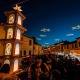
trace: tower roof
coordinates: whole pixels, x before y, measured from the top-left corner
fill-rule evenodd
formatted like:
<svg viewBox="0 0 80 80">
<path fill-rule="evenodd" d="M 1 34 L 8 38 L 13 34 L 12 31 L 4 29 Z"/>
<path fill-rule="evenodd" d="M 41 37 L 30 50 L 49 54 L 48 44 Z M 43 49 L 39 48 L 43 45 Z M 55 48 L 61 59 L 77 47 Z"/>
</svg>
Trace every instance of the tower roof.
<svg viewBox="0 0 80 80">
<path fill-rule="evenodd" d="M 27 18 L 20 12 L 16 10 L 11 10 L 13 11 L 5 11 L 4 13 L 6 16 L 12 13 L 14 13 L 19 14 L 22 18 L 24 20 Z"/>
</svg>

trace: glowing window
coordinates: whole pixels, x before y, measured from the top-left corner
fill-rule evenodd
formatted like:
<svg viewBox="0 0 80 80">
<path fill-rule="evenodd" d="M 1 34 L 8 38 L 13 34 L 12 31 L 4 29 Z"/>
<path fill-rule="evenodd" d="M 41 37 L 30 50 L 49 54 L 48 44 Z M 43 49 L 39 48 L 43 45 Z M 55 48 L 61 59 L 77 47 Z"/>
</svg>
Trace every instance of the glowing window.
<svg viewBox="0 0 80 80">
<path fill-rule="evenodd" d="M 14 62 L 14 67 L 13 72 L 17 71 L 18 69 L 18 59 L 15 59 Z"/>
<path fill-rule="evenodd" d="M 16 39 L 20 39 L 20 29 L 18 29 L 17 32 Z"/>
<path fill-rule="evenodd" d="M 9 24 L 13 24 L 14 23 L 15 15 L 13 14 L 12 13 L 9 17 Z"/>
<path fill-rule="evenodd" d="M 21 16 L 18 16 L 18 24 L 21 25 Z"/>
<path fill-rule="evenodd" d="M 9 39 L 13 38 L 13 29 L 11 28 L 9 28 L 7 34 L 7 39 Z"/>
<path fill-rule="evenodd" d="M 5 55 L 11 55 L 12 44 L 11 43 L 7 43 L 5 51 Z"/>
<path fill-rule="evenodd" d="M 9 60 L 5 60 L 4 63 L 5 64 L 9 64 L 10 66 L 10 61 Z"/>
<path fill-rule="evenodd" d="M 15 51 L 15 55 L 19 55 L 19 49 L 20 45 L 18 44 L 16 44 Z"/>
</svg>

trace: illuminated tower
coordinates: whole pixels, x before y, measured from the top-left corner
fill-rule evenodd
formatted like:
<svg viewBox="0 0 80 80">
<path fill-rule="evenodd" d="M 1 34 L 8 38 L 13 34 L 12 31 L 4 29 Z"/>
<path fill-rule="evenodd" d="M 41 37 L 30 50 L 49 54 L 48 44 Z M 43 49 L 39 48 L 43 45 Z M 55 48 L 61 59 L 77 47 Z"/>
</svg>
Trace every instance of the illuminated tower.
<svg viewBox="0 0 80 80">
<path fill-rule="evenodd" d="M 7 16 L 7 20 L 5 26 L 5 30 L 6 34 L 5 35 L 5 39 L 3 40 L 4 48 L 4 56 L 6 60 L 6 58 L 8 59 L 4 62 L 6 63 L 10 61 L 11 71 L 10 70 L 11 73 L 17 71 L 19 67 L 19 62 L 20 64 L 19 59 L 20 49 L 20 45 L 24 43 L 25 42 L 21 41 L 21 36 L 24 31 L 26 31 L 26 30 L 23 26 L 23 21 L 27 18 L 19 11 L 23 11 L 21 10 L 21 6 L 15 5 L 17 6 L 12 8 L 15 10 L 10 11 L 6 11 L 5 14 Z"/>
</svg>

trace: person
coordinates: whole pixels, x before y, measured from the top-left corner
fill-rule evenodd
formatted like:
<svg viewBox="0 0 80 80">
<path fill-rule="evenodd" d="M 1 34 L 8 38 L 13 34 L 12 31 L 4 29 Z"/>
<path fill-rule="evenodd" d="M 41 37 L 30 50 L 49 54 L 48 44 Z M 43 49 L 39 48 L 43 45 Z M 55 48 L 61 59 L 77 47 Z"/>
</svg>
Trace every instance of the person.
<svg viewBox="0 0 80 80">
<path fill-rule="evenodd" d="M 9 64 L 5 64 L 1 67 L 0 72 L 0 80 L 5 80 L 5 78 L 9 77 L 10 68 Z"/>
<path fill-rule="evenodd" d="M 61 78 L 61 74 L 59 70 L 55 69 L 53 70 L 52 70 L 50 78 L 50 80 L 63 80 Z"/>
<path fill-rule="evenodd" d="M 80 64 L 76 64 L 76 68 L 75 75 L 75 80 L 80 80 Z"/>
<path fill-rule="evenodd" d="M 5 64 L 1 67 L 0 71 L 1 73 L 5 73 L 5 74 L 10 72 L 10 65 L 9 64 Z"/>
<path fill-rule="evenodd" d="M 49 80 L 49 76 L 48 78 L 45 73 L 42 73 L 41 75 L 40 73 L 39 80 Z"/>
<path fill-rule="evenodd" d="M 1 61 L 0 63 L 0 69 L 1 67 Z"/>
</svg>

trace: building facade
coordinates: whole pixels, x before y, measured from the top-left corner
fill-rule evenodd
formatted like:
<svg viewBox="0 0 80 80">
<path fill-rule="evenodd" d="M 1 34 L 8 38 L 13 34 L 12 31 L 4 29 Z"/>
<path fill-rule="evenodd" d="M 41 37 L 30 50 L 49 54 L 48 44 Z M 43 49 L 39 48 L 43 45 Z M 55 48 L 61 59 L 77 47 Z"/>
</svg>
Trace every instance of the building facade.
<svg viewBox="0 0 80 80">
<path fill-rule="evenodd" d="M 44 50 L 42 46 L 41 45 L 36 43 L 36 45 L 35 43 L 33 48 L 34 50 L 34 55 L 40 55 L 44 54 Z"/>
<path fill-rule="evenodd" d="M 0 34 L 1 34 L 0 37 L 0 47 L 1 45 L 0 49 L 1 51 L 0 52 L 0 56 L 1 56 L 0 60 L 2 64 L 2 65 L 6 63 L 9 63 L 10 67 L 10 73 L 12 73 L 18 70 L 19 69 L 20 61 L 21 63 L 20 59 L 21 60 L 19 57 L 20 53 L 20 47 L 23 43 L 24 44 L 26 43 L 23 41 L 21 41 L 21 37 L 22 33 L 25 33 L 23 32 L 27 30 L 23 27 L 23 22 L 26 18 L 20 11 L 16 10 L 11 10 L 13 11 L 8 11 L 4 12 L 7 18 L 6 23 L 5 25 L 1 26 L 0 28 L 2 27 Z"/>
<path fill-rule="evenodd" d="M 33 55 L 33 38 L 30 37 L 25 35 L 22 35 L 21 40 L 27 43 L 21 45 L 20 52 L 20 56 L 24 56 Z"/>
<path fill-rule="evenodd" d="M 8 64 L 10 65 L 10 74 L 12 74 L 14 72 L 18 71 L 21 63 L 22 58 L 25 56 L 25 57 L 29 55 L 38 54 L 36 55 L 44 53 L 43 52 L 42 46 L 38 44 L 34 44 L 34 39 L 30 37 L 23 34 L 25 30 L 26 31 L 28 30 L 23 27 L 23 21 L 27 18 L 18 10 L 11 10 L 13 11 L 8 11 L 4 12 L 7 18 L 6 23 L 4 24 L 0 24 L 0 61 L 2 65 L 7 63 Z M 19 8 L 14 8 L 17 9 Z M 37 52 L 34 52 L 35 51 Z"/>
<path fill-rule="evenodd" d="M 71 42 L 67 41 L 63 41 L 59 43 L 54 44 L 48 48 L 47 47 L 47 52 L 50 52 L 52 54 L 56 53 L 57 54 L 61 53 L 61 52 L 65 54 L 71 53 L 76 55 L 80 55 L 80 37 L 76 38 L 76 40 Z"/>
</svg>

